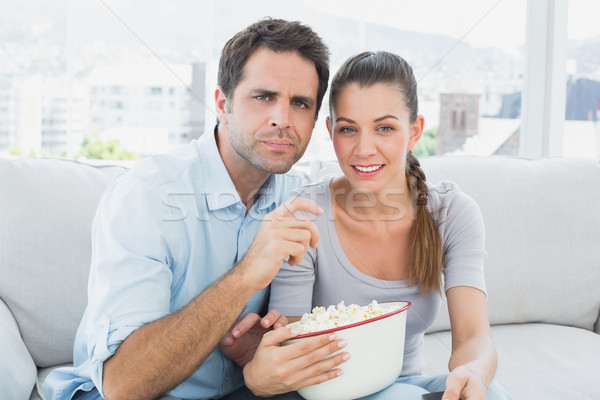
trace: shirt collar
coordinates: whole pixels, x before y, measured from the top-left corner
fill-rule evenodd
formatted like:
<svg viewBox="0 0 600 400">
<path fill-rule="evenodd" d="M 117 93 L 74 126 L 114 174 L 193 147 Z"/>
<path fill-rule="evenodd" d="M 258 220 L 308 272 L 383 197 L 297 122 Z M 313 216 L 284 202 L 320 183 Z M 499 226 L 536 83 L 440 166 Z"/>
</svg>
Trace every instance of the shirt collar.
<svg viewBox="0 0 600 400">
<path fill-rule="evenodd" d="M 196 147 L 201 168 L 200 172 L 201 176 L 199 192 L 206 196 L 209 209 L 213 210 L 225 208 L 241 201 L 229 174 L 224 164 L 217 147 L 215 135 L 207 132 L 200 137 L 196 142 Z"/>
<path fill-rule="evenodd" d="M 256 203 L 256 210 L 261 211 L 266 210 L 266 212 L 269 212 L 276 207 L 278 197 L 276 192 L 278 185 L 278 176 L 272 173 L 262 186 L 260 190 L 260 196 Z"/>
</svg>

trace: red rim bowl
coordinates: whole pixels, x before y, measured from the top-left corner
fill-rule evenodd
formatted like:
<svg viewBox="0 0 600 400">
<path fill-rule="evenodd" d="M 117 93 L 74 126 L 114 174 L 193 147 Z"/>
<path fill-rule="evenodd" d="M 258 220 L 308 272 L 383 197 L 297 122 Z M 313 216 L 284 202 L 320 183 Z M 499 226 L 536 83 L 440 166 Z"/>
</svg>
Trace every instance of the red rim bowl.
<svg viewBox="0 0 600 400">
<path fill-rule="evenodd" d="M 334 328 L 318 331 L 302 334 L 291 338 L 292 340 L 311 337 L 338 331 L 361 325 L 388 317 L 399 313 L 407 310 L 411 306 L 411 302 L 407 301 L 400 300 L 398 301 L 391 301 L 387 302 L 379 303 L 381 305 L 395 303 L 407 303 L 398 309 L 368 319 L 353 323 L 336 327 Z M 293 326 L 301 321 L 297 321 L 288 325 Z"/>
</svg>

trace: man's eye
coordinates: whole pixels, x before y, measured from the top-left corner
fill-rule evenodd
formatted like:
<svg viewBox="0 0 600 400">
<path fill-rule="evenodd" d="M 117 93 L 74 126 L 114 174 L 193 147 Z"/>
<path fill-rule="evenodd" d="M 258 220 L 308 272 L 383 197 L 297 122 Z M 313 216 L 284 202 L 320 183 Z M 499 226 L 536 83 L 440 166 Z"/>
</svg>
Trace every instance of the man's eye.
<svg viewBox="0 0 600 400">
<path fill-rule="evenodd" d="M 308 108 L 308 105 L 305 103 L 301 101 L 296 101 L 293 103 L 295 107 L 302 108 Z"/>
<path fill-rule="evenodd" d="M 263 101 L 266 101 L 270 99 L 271 98 L 267 95 L 259 95 L 255 97 L 257 100 Z"/>
</svg>

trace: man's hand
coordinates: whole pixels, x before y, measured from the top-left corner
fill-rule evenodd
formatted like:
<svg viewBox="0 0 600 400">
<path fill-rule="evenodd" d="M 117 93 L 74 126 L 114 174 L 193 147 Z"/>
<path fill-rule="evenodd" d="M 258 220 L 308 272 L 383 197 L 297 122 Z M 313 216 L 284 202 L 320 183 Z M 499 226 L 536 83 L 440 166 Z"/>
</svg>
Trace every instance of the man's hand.
<svg viewBox="0 0 600 400">
<path fill-rule="evenodd" d="M 287 318 L 283 316 L 276 310 L 270 310 L 268 314 L 262 318 L 257 314 L 253 313 L 247 314 L 230 329 L 226 335 L 220 342 L 219 347 L 224 354 L 242 367 L 243 367 L 253 358 L 257 348 L 264 334 L 273 329 L 285 326 L 287 323 Z"/>
<path fill-rule="evenodd" d="M 467 363 L 452 370 L 446 380 L 446 390 L 442 398 L 445 400 L 486 400 L 486 386 L 483 380 L 472 371 Z"/>
<path fill-rule="evenodd" d="M 281 343 L 298 335 L 298 331 L 292 328 L 282 327 L 265 334 L 257 349 L 254 357 L 244 368 L 244 377 L 247 387 L 256 395 L 260 397 L 270 397 L 277 394 L 294 391 L 306 386 L 317 384 L 341 375 L 342 371 L 336 367 L 349 359 L 350 355 L 346 351 L 327 358 L 325 358 L 346 346 L 346 341 L 336 338 L 335 334 L 327 334 L 308 338 L 302 341 L 281 347 Z"/>
<path fill-rule="evenodd" d="M 324 211 L 314 202 L 304 198 L 293 197 L 265 216 L 264 220 L 253 243 L 243 259 L 236 268 L 247 271 L 246 275 L 255 291 L 262 289 L 268 285 L 276 275 L 284 260 L 288 259 L 289 265 L 294 265 L 301 261 L 309 246 L 316 248 L 319 236 L 316 226 L 307 213 L 320 216 Z"/>
</svg>

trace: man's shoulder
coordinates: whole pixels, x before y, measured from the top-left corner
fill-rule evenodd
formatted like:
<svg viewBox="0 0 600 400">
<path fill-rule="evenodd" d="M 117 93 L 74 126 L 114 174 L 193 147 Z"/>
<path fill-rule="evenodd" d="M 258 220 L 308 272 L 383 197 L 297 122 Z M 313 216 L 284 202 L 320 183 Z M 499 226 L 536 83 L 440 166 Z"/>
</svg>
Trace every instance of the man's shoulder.
<svg viewBox="0 0 600 400">
<path fill-rule="evenodd" d="M 151 156 L 139 161 L 136 165 L 131 168 L 128 175 L 132 179 L 141 179 L 158 186 L 162 186 L 193 179 L 192 173 L 201 162 L 194 143 L 189 143 L 164 153 Z"/>
</svg>

